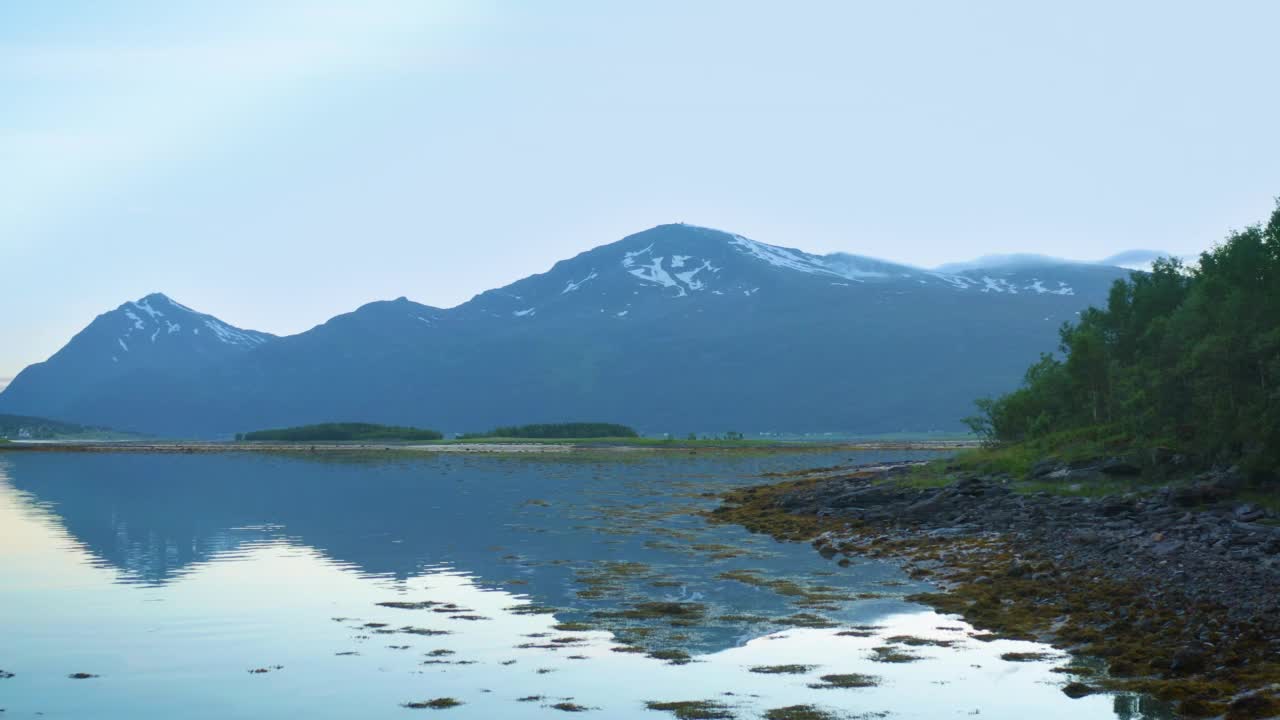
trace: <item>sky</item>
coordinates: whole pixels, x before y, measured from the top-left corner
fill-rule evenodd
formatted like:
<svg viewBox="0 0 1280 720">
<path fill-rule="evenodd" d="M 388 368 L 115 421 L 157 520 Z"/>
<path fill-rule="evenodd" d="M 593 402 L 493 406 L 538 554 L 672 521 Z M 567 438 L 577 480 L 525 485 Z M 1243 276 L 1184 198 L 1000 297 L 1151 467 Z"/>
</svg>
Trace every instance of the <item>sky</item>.
<svg viewBox="0 0 1280 720">
<path fill-rule="evenodd" d="M 1138 247 L 1190 256 L 1269 214 L 1280 191 L 1280 96 L 1275 92 L 1280 4 L 1272 2 L 778 2 L 690 0 L 597 1 L 269 0 L 126 0 L 0 1 L 0 387 L 28 363 L 44 360 L 99 314 L 156 290 L 235 325 L 282 334 L 297 333 L 371 300 L 404 297 L 443 308 L 549 267 L 556 261 L 658 224 L 683 220 L 817 253 L 844 251 L 926 266 L 998 253 L 1027 252 L 1090 260 Z"/>
</svg>

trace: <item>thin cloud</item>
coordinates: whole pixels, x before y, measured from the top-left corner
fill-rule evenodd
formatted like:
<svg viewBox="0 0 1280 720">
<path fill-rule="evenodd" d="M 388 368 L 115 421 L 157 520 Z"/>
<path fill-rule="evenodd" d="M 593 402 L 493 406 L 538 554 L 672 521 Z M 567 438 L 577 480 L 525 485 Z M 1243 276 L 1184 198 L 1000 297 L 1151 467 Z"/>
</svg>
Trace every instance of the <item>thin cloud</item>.
<svg viewBox="0 0 1280 720">
<path fill-rule="evenodd" d="M 250 31 L 183 44 L 77 46 L 53 44 L 0 47 L 0 82 L 18 91 L 10 102 L 23 102 L 25 87 L 34 101 L 23 128 L 11 123 L 0 135 L 0 156 L 7 165 L 0 182 L 7 189 L 0 202 L 0 236 L 31 239 L 45 225 L 76 211 L 85 201 L 135 178 L 162 172 L 191 145 L 205 147 L 237 131 L 241 119 L 269 114 L 274 106 L 287 105 L 291 96 L 321 87 L 334 72 L 371 72 L 440 62 L 420 36 L 413 44 L 411 30 L 447 23 L 451 13 L 426 3 L 384 0 L 353 7 L 298 5 L 287 12 L 261 13 L 243 23 Z M 62 89 L 54 100 L 40 100 L 49 87 Z"/>
</svg>

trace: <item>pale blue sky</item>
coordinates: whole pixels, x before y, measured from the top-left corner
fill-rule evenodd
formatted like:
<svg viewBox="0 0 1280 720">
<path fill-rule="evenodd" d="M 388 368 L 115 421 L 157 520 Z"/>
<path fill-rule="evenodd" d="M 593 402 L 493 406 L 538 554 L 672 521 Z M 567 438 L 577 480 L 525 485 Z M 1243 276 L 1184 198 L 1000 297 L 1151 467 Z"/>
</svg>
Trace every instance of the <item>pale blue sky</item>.
<svg viewBox="0 0 1280 720">
<path fill-rule="evenodd" d="M 815 252 L 848 251 L 924 265 L 994 253 L 1029 251 L 1090 260 L 1138 246 L 1191 254 L 1268 213 L 1280 191 L 1280 97 L 1276 93 L 1280 4 L 1272 2 L 701 2 L 697 0 L 622 2 L 364 0 L 0 2 L 0 385 L 28 363 L 44 359 L 100 312 L 155 290 L 243 327 L 294 333 L 372 299 L 401 296 L 442 307 L 546 268 L 559 259 L 659 223 L 685 220 Z"/>
</svg>

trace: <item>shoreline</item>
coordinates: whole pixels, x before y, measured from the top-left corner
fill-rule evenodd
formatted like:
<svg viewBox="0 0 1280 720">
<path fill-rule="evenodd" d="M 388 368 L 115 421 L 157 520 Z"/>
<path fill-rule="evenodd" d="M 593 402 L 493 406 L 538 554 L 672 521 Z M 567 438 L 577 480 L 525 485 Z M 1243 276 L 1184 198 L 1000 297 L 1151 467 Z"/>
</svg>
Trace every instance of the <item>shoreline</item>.
<svg viewBox="0 0 1280 720">
<path fill-rule="evenodd" d="M 1009 477 L 960 471 L 946 485 L 912 483 L 920 463 L 896 463 L 873 467 L 824 469 L 773 479 L 767 484 L 730 492 L 710 515 L 712 521 L 734 523 L 781 540 L 810 541 L 820 554 L 847 565 L 849 557 L 873 557 L 900 562 L 911 576 L 935 582 L 940 591 L 907 598 L 962 617 L 991 636 L 1046 641 L 1078 658 L 1069 688 L 1081 694 L 1107 689 L 1141 692 L 1175 708 L 1179 717 L 1221 717 L 1239 720 L 1280 716 L 1280 523 L 1260 508 L 1205 503 L 1211 489 L 1229 478 L 1200 478 L 1190 491 L 1169 488 L 1146 498 L 1115 495 L 1096 498 L 1014 493 Z"/>
<path fill-rule="evenodd" d="M 975 447 L 977 443 L 963 440 L 927 441 L 857 441 L 821 443 L 805 442 L 771 442 L 751 441 L 738 445 L 732 441 L 684 441 L 635 443 L 568 439 L 564 440 L 498 441 L 451 441 L 431 443 L 397 442 L 227 442 L 209 441 L 80 441 L 76 440 L 14 441 L 0 444 L 0 453 L 9 452 L 151 453 L 158 454 L 248 453 L 331 454 L 369 453 L 440 454 L 526 454 L 600 452 L 670 452 L 674 451 L 743 452 L 899 451 L 914 450 L 946 452 Z"/>
</svg>

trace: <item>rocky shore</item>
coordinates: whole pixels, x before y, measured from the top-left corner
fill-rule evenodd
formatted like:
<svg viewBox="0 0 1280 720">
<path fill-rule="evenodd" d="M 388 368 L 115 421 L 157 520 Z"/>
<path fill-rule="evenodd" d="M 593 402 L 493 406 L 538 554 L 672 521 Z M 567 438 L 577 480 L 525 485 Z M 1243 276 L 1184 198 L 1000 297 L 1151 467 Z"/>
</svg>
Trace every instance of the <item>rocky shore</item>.
<svg viewBox="0 0 1280 720">
<path fill-rule="evenodd" d="M 822 554 L 838 559 L 866 556 L 900 559 L 914 576 L 931 578 L 942 591 L 915 598 L 990 630 L 992 635 L 1044 640 L 1097 662 L 1074 665 L 1070 692 L 1083 695 L 1100 688 L 1141 691 L 1170 704 L 1181 717 L 1280 718 L 1280 523 L 1274 513 L 1238 499 L 1244 480 L 1236 469 L 1217 469 L 1129 492 L 1089 495 L 1090 484 L 1139 473 L 1141 468 L 1117 457 L 1070 463 L 1048 460 L 1037 464 L 1026 478 L 966 471 L 962 466 L 922 468 L 919 463 L 822 470 L 731 493 L 712 517 L 787 539 L 809 539 Z M 1068 492 L 1028 492 L 1028 482 L 1059 487 Z"/>
</svg>

